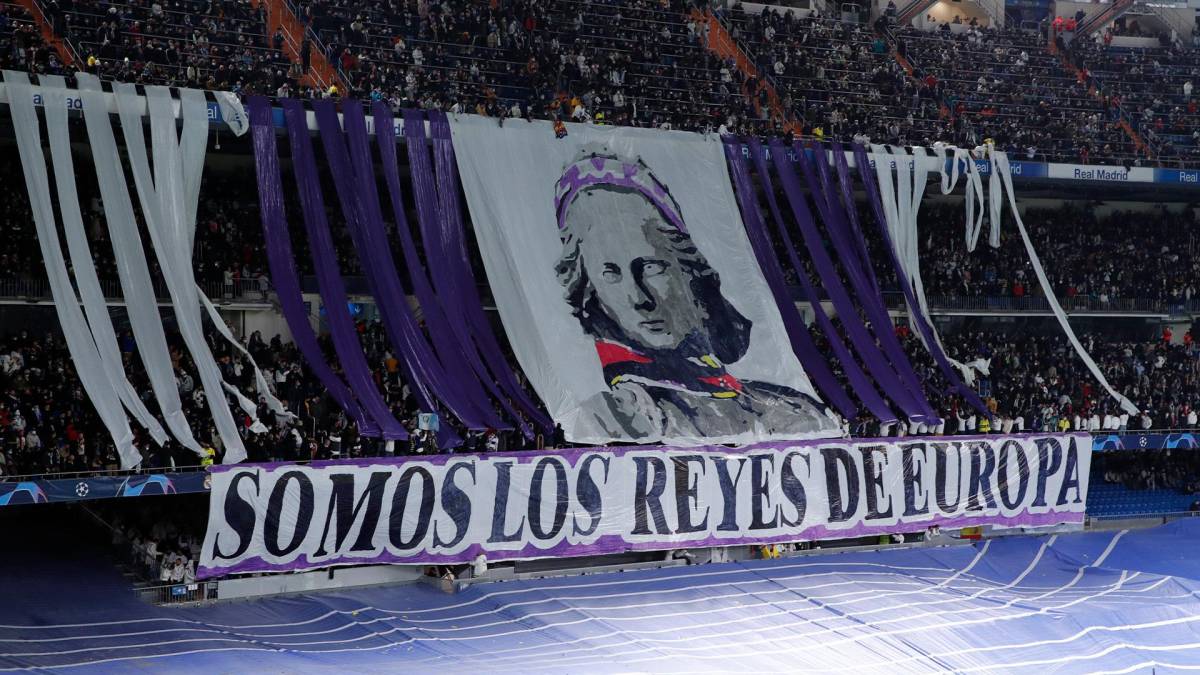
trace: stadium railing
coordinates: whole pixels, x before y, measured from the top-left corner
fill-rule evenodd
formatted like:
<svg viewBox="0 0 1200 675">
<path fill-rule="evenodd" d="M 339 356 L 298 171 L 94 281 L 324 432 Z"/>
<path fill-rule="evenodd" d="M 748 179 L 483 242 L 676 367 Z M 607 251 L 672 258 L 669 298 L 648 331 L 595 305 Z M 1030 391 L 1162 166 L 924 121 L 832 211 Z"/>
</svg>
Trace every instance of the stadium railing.
<svg viewBox="0 0 1200 675">
<path fill-rule="evenodd" d="M 129 470 L 101 470 L 60 472 L 45 472 L 30 474 L 0 476 L 0 482 L 14 482 L 27 481 L 51 478 L 56 480 L 63 479 L 82 479 L 106 477 L 116 477 L 174 473 L 189 473 L 207 470 L 205 466 L 193 465 L 191 466 L 157 467 L 142 468 Z"/>
<path fill-rule="evenodd" d="M 31 474 L 0 476 L 0 482 L 12 482 L 50 478 L 57 479 L 83 479 L 100 477 L 129 476 L 170 473 L 187 473 L 204 471 L 207 467 L 196 465 L 187 466 L 141 468 L 130 470 L 101 470 L 52 473 L 46 472 Z M 1170 427 L 1146 429 L 1106 430 L 1088 432 L 1095 436 L 1105 436 L 1120 435 L 1127 436 L 1150 435 L 1164 435 L 1184 433 L 1200 433 L 1200 428 Z M 295 461 L 295 465 L 305 465 L 307 461 Z"/>
<path fill-rule="evenodd" d="M 1067 312 L 1130 313 L 1145 313 L 1178 315 L 1200 311 L 1200 303 L 1196 299 L 1174 302 L 1144 298 L 1120 298 L 1102 299 L 1090 296 L 1059 297 L 1060 306 Z M 930 296 L 928 305 L 935 310 L 949 310 L 995 312 L 1008 312 L 1051 311 L 1045 297 L 1035 296 L 1015 297 L 976 296 Z"/>
<path fill-rule="evenodd" d="M 230 284 L 218 281 L 200 283 L 200 286 L 211 299 L 218 300 L 222 299 L 257 302 L 267 302 L 272 288 L 269 281 L 264 279 L 236 279 Z M 6 279 L 0 281 L 0 298 L 34 300 L 51 300 L 50 285 L 44 280 Z M 119 282 L 115 280 L 100 280 L 101 289 L 107 299 L 118 299 L 123 297 Z M 163 300 L 170 300 L 166 285 L 159 279 L 154 279 L 156 298 Z"/>
<path fill-rule="evenodd" d="M 1161 519 L 1162 525 L 1175 520 L 1200 517 L 1200 512 L 1186 511 L 1170 511 L 1166 512 L 1143 514 L 1119 514 L 1097 515 L 1087 515 L 1085 525 L 1086 526 L 1096 522 L 1102 522 L 1115 521 Z"/>
<path fill-rule="evenodd" d="M 137 596 L 141 601 L 159 605 L 170 604 L 191 603 L 215 600 L 218 598 L 218 581 L 196 581 L 189 583 L 183 583 L 149 586 L 136 589 Z"/>
</svg>

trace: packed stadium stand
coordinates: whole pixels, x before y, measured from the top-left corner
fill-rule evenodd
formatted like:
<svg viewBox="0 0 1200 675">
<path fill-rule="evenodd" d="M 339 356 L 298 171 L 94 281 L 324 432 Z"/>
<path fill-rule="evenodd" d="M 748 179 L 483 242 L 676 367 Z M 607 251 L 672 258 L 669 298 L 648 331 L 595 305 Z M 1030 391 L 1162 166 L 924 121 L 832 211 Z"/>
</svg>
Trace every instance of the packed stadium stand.
<svg viewBox="0 0 1200 675">
<path fill-rule="evenodd" d="M 1196 161 L 1197 145 L 1194 129 L 1197 116 L 1196 102 L 1190 95 L 1199 64 L 1195 50 L 1175 47 L 1153 49 L 1137 48 L 1119 48 L 1085 40 L 1071 47 L 1070 58 L 1075 66 L 1088 80 L 1102 87 L 1106 100 L 1117 100 L 1129 119 L 1144 135 L 1160 161 L 1178 165 L 1192 164 Z"/>
<path fill-rule="evenodd" d="M 486 672 L 787 670 L 891 672 L 1168 672 L 1199 667 L 1196 545 L 1200 510 L 1200 130 L 1200 30 L 1163 24 L 1166 10 L 1147 2 L 1077 3 L 713 3 L 706 0 L 0 0 L 0 432 L 0 671 L 430 671 L 473 666 Z"/>
<path fill-rule="evenodd" d="M 964 33 L 908 28 L 897 32 L 905 54 L 934 87 L 950 118 L 949 138 L 961 145 L 973 146 L 990 137 L 1019 156 L 1045 161 L 1114 164 L 1139 161 L 1143 157 L 1119 122 L 1121 112 L 1111 100 L 1094 95 L 1086 82 L 1065 68 L 1059 57 L 1047 51 L 1043 37 L 1018 30 L 972 29 Z M 946 135 L 937 134 L 917 140 L 925 145 Z"/>
<path fill-rule="evenodd" d="M 50 3 L 51 19 L 63 27 L 62 36 L 89 66 L 89 70 L 109 79 L 176 86 L 189 86 L 257 93 L 273 93 L 288 80 L 289 63 L 282 51 L 282 36 L 269 36 L 262 11 L 245 2 L 217 2 L 204 0 L 141 4 L 74 2 Z"/>
</svg>

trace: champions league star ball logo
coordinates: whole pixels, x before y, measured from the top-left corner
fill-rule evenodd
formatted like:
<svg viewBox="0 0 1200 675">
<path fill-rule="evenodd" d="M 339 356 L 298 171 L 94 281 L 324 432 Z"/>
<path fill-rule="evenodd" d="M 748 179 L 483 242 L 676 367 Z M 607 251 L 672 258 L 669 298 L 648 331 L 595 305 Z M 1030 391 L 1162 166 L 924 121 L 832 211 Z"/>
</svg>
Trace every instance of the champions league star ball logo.
<svg viewBox="0 0 1200 675">
<path fill-rule="evenodd" d="M 143 477 L 130 477 L 123 482 L 117 492 L 117 496 L 126 497 L 133 497 L 149 495 L 161 495 L 177 493 L 172 480 L 165 475 L 157 474 Z"/>
<path fill-rule="evenodd" d="M 90 491 L 90 487 L 86 481 L 81 481 L 76 485 L 75 489 L 75 493 L 78 498 L 86 498 Z"/>
</svg>

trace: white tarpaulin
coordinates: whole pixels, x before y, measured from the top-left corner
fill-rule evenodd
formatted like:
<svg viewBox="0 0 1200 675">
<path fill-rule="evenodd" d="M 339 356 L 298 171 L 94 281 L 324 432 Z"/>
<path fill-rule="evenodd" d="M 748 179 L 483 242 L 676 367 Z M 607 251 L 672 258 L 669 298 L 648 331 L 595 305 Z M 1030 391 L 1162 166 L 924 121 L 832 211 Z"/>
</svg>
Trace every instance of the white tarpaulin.
<svg viewBox="0 0 1200 675">
<path fill-rule="evenodd" d="M 838 436 L 839 420 L 826 411 L 793 353 L 776 307 L 751 250 L 730 183 L 720 140 L 697 134 L 570 124 L 568 137 L 558 139 L 548 121 L 498 126 L 486 118 L 462 116 L 450 120 L 457 160 L 485 268 L 508 338 L 524 371 L 567 437 L 575 442 L 658 441 L 678 444 L 727 443 Z"/>
</svg>

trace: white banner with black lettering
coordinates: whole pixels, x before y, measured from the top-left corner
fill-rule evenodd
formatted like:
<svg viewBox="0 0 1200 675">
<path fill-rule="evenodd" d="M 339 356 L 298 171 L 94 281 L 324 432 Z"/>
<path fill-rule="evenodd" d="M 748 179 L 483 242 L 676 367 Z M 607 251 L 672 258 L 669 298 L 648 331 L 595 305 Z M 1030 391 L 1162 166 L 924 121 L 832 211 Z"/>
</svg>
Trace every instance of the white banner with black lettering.
<svg viewBox="0 0 1200 675">
<path fill-rule="evenodd" d="M 1084 521 L 1091 453 L 1090 436 L 1078 434 L 993 436 L 891 440 L 775 442 L 740 448 L 613 447 L 482 455 L 449 455 L 291 465 L 227 465 L 214 468 L 209 519 L 199 573 L 203 577 L 252 572 L 299 570 L 335 565 L 377 563 L 462 563 L 484 554 L 491 560 L 593 555 L 632 551 L 820 540 L 987 524 L 1010 527 L 1036 527 Z"/>
<path fill-rule="evenodd" d="M 567 125 L 568 135 L 558 139 L 549 121 L 496 126 L 494 120 L 470 115 L 450 119 L 455 153 L 482 260 L 508 339 L 525 374 L 569 439 L 583 444 L 629 441 L 690 445 L 840 436 L 840 423 L 819 399 L 794 354 L 776 306 L 749 245 L 730 181 L 720 139 L 698 134 L 611 126 Z"/>
</svg>

